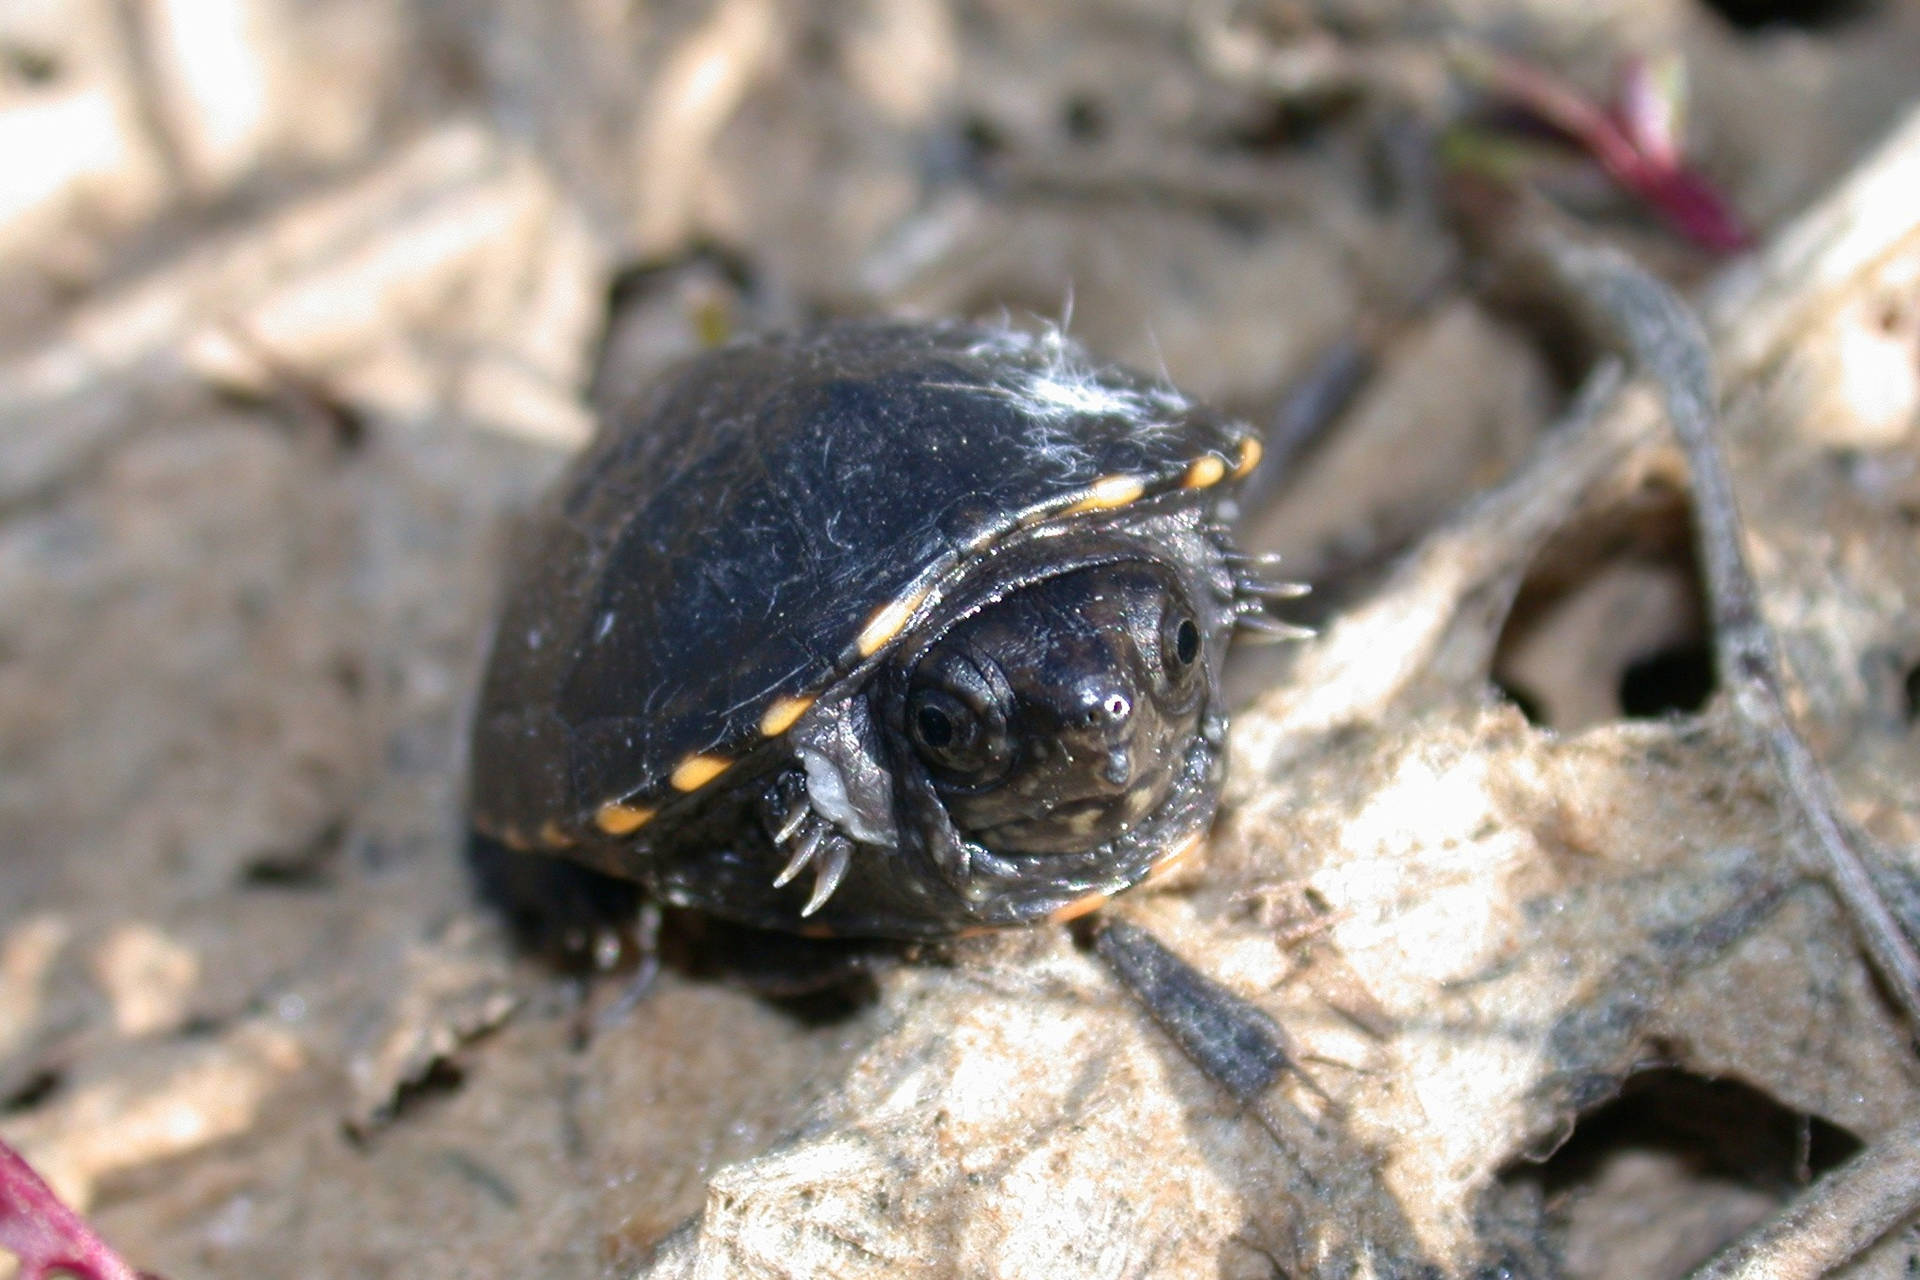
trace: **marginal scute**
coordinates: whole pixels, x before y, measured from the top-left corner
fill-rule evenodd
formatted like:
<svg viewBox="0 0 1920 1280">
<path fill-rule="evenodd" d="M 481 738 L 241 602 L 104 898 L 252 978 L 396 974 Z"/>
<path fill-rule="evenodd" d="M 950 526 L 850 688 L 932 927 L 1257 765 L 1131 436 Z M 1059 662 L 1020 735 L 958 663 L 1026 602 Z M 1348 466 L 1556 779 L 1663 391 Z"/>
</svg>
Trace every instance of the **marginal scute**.
<svg viewBox="0 0 1920 1280">
<path fill-rule="evenodd" d="M 571 847 L 576 842 L 553 820 L 549 820 L 541 826 L 538 836 L 541 847 L 551 850 L 563 850 Z"/>
<path fill-rule="evenodd" d="M 1238 461 L 1233 473 L 1235 479 L 1245 478 L 1259 463 L 1263 452 L 1261 442 L 1255 437 L 1249 436 L 1240 441 Z"/>
<path fill-rule="evenodd" d="M 1080 498 L 1064 509 L 1063 514 L 1069 515 L 1079 512 L 1114 509 L 1128 505 L 1142 497 L 1146 491 L 1146 485 L 1140 477 L 1125 475 L 1109 475 L 1096 480 Z"/>
<path fill-rule="evenodd" d="M 1190 489 L 1198 489 L 1210 487 L 1223 479 L 1226 474 L 1226 465 L 1220 457 L 1209 452 L 1196 458 L 1189 466 L 1182 482 L 1183 487 Z"/>
<path fill-rule="evenodd" d="M 770 703 L 760 719 L 759 728 L 764 737 L 776 737 L 786 732 L 815 702 L 815 694 L 796 696 L 783 696 Z"/>
<path fill-rule="evenodd" d="M 901 631 L 927 595 L 923 588 L 907 596 L 891 601 L 874 612 L 857 637 L 856 649 L 860 657 L 865 658 L 879 651 Z"/>
<path fill-rule="evenodd" d="M 606 834 L 613 836 L 629 835 L 647 823 L 654 815 L 653 809 L 616 802 L 610 802 L 599 807 L 595 815 L 595 825 Z"/>
<path fill-rule="evenodd" d="M 695 754 L 684 759 L 672 772 L 670 782 L 674 789 L 683 792 L 691 792 L 699 789 L 719 776 L 730 767 L 732 762 L 724 757 L 711 754 Z"/>
</svg>

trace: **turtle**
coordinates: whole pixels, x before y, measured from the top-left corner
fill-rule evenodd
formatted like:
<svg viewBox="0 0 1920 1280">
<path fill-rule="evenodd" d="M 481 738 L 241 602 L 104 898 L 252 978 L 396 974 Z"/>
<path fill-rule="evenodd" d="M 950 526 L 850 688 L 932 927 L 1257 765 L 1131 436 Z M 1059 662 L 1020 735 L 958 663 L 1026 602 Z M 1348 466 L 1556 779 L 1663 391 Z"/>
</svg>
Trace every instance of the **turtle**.
<svg viewBox="0 0 1920 1280">
<path fill-rule="evenodd" d="M 1174 866 L 1200 842 L 1214 817 L 1224 777 L 1223 653 L 1236 627 L 1291 634 L 1268 605 L 1300 589 L 1272 578 L 1267 559 L 1241 554 L 1229 533 L 1239 484 L 1261 460 L 1261 439 L 1247 424 L 1201 407 L 1160 380 L 1097 364 L 1057 329 L 867 319 L 741 338 L 699 354 L 611 411 L 532 518 L 505 595 L 473 722 L 469 809 L 477 841 L 500 852 L 490 882 L 512 912 L 561 911 L 543 897 L 603 898 L 628 881 L 653 899 L 752 927 L 817 937 L 922 940 L 1077 916 Z"/>
</svg>

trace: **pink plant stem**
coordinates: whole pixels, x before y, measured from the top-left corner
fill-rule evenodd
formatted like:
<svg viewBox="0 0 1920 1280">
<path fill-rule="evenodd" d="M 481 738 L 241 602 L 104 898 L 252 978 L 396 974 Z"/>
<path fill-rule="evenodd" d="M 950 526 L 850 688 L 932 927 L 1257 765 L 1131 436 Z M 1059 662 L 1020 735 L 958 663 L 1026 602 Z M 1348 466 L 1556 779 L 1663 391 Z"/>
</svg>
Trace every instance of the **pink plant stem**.
<svg viewBox="0 0 1920 1280">
<path fill-rule="evenodd" d="M 6 1143 L 0 1141 L 0 1248 L 17 1256 L 21 1280 L 48 1280 L 55 1275 L 68 1275 L 83 1280 L 143 1280 L 142 1275 L 121 1259 L 78 1214 L 69 1209 L 26 1161 Z"/>
<path fill-rule="evenodd" d="M 1463 56 L 1463 65 L 1494 94 L 1520 104 L 1547 124 L 1581 144 L 1616 182 L 1643 198 L 1689 238 L 1717 252 L 1733 252 L 1750 246 L 1751 237 L 1717 193 L 1699 176 L 1679 163 L 1670 138 L 1650 137 L 1644 146 L 1608 113 L 1592 105 L 1550 75 L 1519 60 L 1475 50 Z"/>
</svg>

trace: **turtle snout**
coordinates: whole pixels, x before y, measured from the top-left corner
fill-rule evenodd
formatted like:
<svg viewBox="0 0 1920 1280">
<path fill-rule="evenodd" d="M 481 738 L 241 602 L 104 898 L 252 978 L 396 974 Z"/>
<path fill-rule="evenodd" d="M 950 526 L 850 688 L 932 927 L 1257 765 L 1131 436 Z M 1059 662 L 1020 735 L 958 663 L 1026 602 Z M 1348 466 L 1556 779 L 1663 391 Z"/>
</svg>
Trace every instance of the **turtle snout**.
<svg viewBox="0 0 1920 1280">
<path fill-rule="evenodd" d="M 1110 737 L 1124 736 L 1134 713 L 1134 702 L 1130 691 L 1114 680 L 1094 679 L 1082 683 L 1076 691 L 1075 701 L 1079 710 L 1078 719 L 1082 725 Z"/>
<path fill-rule="evenodd" d="M 1085 680 L 1075 691 L 1073 736 L 1080 739 L 1080 750 L 1074 752 L 1096 765 L 1098 776 L 1118 793 L 1129 789 L 1133 781 L 1137 743 L 1136 704 L 1132 692 L 1113 679 L 1096 679 Z"/>
</svg>

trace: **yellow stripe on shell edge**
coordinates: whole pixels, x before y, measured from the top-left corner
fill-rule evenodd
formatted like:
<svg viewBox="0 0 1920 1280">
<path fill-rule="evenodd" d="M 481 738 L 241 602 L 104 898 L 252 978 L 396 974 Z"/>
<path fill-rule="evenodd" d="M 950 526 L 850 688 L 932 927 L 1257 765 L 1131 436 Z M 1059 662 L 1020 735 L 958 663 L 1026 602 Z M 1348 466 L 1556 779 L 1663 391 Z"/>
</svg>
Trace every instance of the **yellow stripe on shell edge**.
<svg viewBox="0 0 1920 1280">
<path fill-rule="evenodd" d="M 1138 477 L 1127 475 L 1110 475 L 1096 480 L 1080 498 L 1065 508 L 1061 514 L 1071 514 L 1088 511 L 1112 509 L 1128 505 L 1145 495 L 1145 482 Z"/>
<path fill-rule="evenodd" d="M 646 824 L 654 815 L 655 809 L 613 802 L 601 805 L 594 817 L 595 825 L 603 832 L 611 836 L 624 836 L 630 834 Z"/>
<path fill-rule="evenodd" d="M 1226 474 L 1226 464 L 1219 456 L 1209 453 L 1197 457 L 1190 465 L 1183 480 L 1183 487 L 1191 489 L 1207 488 L 1219 482 Z"/>
<path fill-rule="evenodd" d="M 883 647 L 901 631 L 925 597 L 926 591 L 922 589 L 908 596 L 894 600 L 876 610 L 856 637 L 856 649 L 861 658 L 869 657 Z"/>
<path fill-rule="evenodd" d="M 1259 465 L 1263 452 L 1261 442 L 1255 437 L 1249 436 L 1240 441 L 1238 462 L 1232 473 L 1235 479 L 1243 478 Z"/>
<path fill-rule="evenodd" d="M 815 695 L 787 696 L 778 698 L 768 705 L 759 722 L 760 731 L 764 737 L 776 737 L 786 732 L 814 703 Z"/>
<path fill-rule="evenodd" d="M 683 792 L 691 792 L 699 789 L 725 772 L 733 762 L 725 757 L 709 754 L 694 754 L 683 759 L 670 776 L 670 783 L 674 789 Z"/>
</svg>

